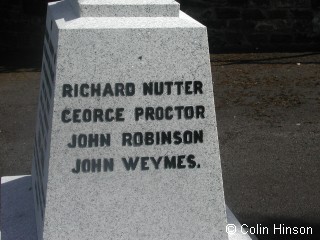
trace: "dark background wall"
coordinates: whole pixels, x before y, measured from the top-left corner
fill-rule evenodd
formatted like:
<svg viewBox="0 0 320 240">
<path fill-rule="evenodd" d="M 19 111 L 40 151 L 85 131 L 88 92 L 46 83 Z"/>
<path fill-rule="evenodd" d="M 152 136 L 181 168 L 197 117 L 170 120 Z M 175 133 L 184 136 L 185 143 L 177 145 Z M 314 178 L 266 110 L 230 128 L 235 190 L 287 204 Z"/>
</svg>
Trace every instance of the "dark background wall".
<svg viewBox="0 0 320 240">
<path fill-rule="evenodd" d="M 187 13 L 208 27 L 208 31 L 210 43 L 211 52 L 240 51 L 298 51 L 319 49 L 320 41 L 320 0 L 180 0 L 181 8 Z"/>
<path fill-rule="evenodd" d="M 211 52 L 250 51 L 295 51 L 318 50 L 320 46 L 320 0 L 178 0 L 181 5 L 181 9 L 208 27 L 209 40 Z M 47 1 L 43 0 L 1 0 L 0 5 L 0 21 L 1 27 L 0 32 L 1 36 L 0 41 L 0 52 L 5 53 L 21 55 L 31 53 L 41 58 L 45 14 Z"/>
<path fill-rule="evenodd" d="M 38 44 L 42 43 L 43 33 L 43 27 L 46 11 L 46 2 L 42 0 L 0 0 L 0 15 L 1 27 L 0 31 L 1 37 L 0 44 L 1 50 L 16 50 L 27 49 L 34 50 L 39 48 Z M 40 45 L 40 49 L 42 46 Z"/>
</svg>

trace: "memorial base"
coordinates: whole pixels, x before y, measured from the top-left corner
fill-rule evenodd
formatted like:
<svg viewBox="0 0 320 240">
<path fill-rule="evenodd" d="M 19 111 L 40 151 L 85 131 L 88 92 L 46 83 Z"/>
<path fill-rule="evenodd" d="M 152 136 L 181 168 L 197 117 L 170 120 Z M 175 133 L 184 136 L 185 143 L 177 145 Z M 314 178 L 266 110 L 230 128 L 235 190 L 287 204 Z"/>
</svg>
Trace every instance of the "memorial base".
<svg viewBox="0 0 320 240">
<path fill-rule="evenodd" d="M 31 185 L 31 176 L 27 175 L 19 176 L 1 177 L 1 233 L 0 240 L 37 240 L 37 236 L 34 209 L 34 204 Z M 243 240 L 256 239 L 255 237 L 243 234 L 239 231 L 234 234 L 229 234 L 229 240 Z M 227 206 L 227 214 L 228 224 L 234 224 L 239 230 L 241 225 L 229 208 Z"/>
</svg>

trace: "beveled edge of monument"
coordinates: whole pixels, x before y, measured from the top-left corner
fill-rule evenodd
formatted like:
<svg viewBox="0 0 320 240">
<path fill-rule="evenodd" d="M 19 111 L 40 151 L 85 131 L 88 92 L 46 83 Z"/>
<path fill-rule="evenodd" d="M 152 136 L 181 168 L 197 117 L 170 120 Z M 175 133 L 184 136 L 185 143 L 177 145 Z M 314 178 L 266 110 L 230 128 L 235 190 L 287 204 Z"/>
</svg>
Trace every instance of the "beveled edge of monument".
<svg viewBox="0 0 320 240">
<path fill-rule="evenodd" d="M 56 22 L 58 29 L 62 30 L 79 29 L 144 29 L 175 28 L 206 28 L 204 25 L 193 19 L 182 11 L 179 11 L 179 17 L 150 17 L 152 18 L 144 17 L 93 17 L 85 18 L 76 16 L 75 11 L 73 11 L 72 7 L 69 3 L 69 0 L 66 1 L 54 2 L 49 3 L 48 8 L 52 20 Z"/>
<path fill-rule="evenodd" d="M 180 4 L 173 0 L 139 0 L 141 1 L 133 0 L 68 0 L 77 14 L 78 17 L 179 17 Z"/>
<path fill-rule="evenodd" d="M 169 5 L 174 4 L 179 5 L 177 4 L 179 3 L 174 0 L 75 0 L 79 2 L 79 4 L 86 5 Z"/>
</svg>

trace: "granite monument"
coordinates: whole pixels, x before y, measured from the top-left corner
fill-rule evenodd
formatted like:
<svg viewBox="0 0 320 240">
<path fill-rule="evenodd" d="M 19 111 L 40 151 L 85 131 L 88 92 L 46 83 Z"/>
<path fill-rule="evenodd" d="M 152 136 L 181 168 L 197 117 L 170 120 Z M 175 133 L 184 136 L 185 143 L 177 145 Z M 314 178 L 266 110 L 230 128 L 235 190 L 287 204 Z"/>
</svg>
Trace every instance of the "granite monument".
<svg viewBox="0 0 320 240">
<path fill-rule="evenodd" d="M 88 239 L 103 240 L 107 239 L 168 240 L 172 239 L 195 240 L 227 239 L 226 227 L 226 216 L 214 103 L 206 27 L 179 10 L 179 4 L 172 0 L 65 0 L 49 4 L 47 14 L 38 116 L 38 123 L 36 128 L 32 180 L 38 236 L 39 240 L 75 239 Z"/>
</svg>

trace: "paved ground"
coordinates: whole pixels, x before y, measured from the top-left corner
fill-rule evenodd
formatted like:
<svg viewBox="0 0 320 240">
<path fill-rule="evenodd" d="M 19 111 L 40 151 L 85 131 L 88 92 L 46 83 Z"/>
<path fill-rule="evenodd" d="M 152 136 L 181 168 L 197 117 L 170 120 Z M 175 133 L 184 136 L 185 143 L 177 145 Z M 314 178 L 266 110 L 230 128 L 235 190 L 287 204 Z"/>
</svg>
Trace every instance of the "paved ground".
<svg viewBox="0 0 320 240">
<path fill-rule="evenodd" d="M 267 54 L 217 55 L 213 57 L 213 72 L 215 76 L 215 93 L 217 113 L 226 201 L 243 223 L 270 225 L 277 223 L 294 226 L 298 225 L 320 227 L 320 54 Z M 291 236 L 287 238 L 283 235 L 278 238 L 267 236 L 260 239 L 294 239 Z M 296 239 L 311 239 L 311 237 L 300 237 Z M 319 235 L 313 239 L 320 239 Z"/>
<path fill-rule="evenodd" d="M 271 235 L 259 236 L 259 239 L 320 239 L 317 231 L 320 227 L 320 53 L 261 53 L 259 54 L 221 54 L 212 56 L 215 96 L 223 172 L 226 201 L 240 221 L 249 225 L 271 226 L 280 223 L 286 226 L 313 226 L 314 236 L 275 236 Z M 22 61 L 8 61 L 0 65 L 0 176 L 9 175 L 29 174 L 31 169 L 32 147 L 39 83 L 39 60 L 33 63 Z"/>
</svg>

